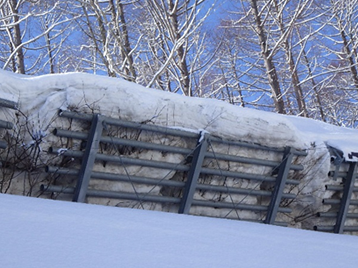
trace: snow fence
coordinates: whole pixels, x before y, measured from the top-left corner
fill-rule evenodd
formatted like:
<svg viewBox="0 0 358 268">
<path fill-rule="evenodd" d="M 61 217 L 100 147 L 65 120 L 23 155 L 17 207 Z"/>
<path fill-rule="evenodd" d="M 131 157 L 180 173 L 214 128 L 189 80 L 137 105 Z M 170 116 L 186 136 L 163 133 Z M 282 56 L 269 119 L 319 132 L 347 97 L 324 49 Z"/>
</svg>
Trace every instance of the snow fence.
<svg viewBox="0 0 358 268">
<path fill-rule="evenodd" d="M 67 200 L 75 199 L 91 203 L 166 211 L 283 224 L 308 229 L 335 225 L 337 215 L 350 216 L 347 222 L 351 226 L 355 224 L 354 211 L 347 211 L 347 205 L 341 206 L 335 201 L 322 204 L 322 200 L 335 200 L 355 198 L 355 190 L 346 192 L 342 186 L 339 191 L 326 190 L 326 185 L 337 187 L 346 181 L 346 176 L 329 176 L 329 171 L 348 173 L 351 159 L 347 159 L 351 148 L 345 149 L 346 141 L 357 133 L 307 119 L 295 118 L 249 109 L 245 109 L 214 100 L 191 98 L 145 88 L 122 80 L 82 74 L 53 75 L 38 77 L 22 76 L 0 71 L 0 91 L 7 100 L 20 103 L 17 110 L 2 109 L 0 115 L 14 125 L 14 129 L 2 131 L 2 137 L 9 144 L 1 155 L 3 192 Z M 112 120 L 120 120 L 140 127 L 103 125 L 102 134 L 92 138 L 100 142 L 94 147 L 95 153 L 86 153 L 88 142 L 93 126 L 93 114 Z M 206 141 L 206 149 L 201 160 L 194 156 L 198 148 L 203 148 L 201 141 Z M 285 181 L 282 185 L 277 180 L 280 170 L 287 172 Z M 79 187 L 77 183 L 89 174 L 88 187 Z M 338 156 L 342 161 L 337 165 L 337 156 L 330 151 L 327 143 L 338 149 Z M 140 128 L 144 126 L 151 128 L 165 127 L 166 132 L 157 132 Z M 192 134 L 182 137 L 168 134 L 171 130 Z M 189 175 L 194 164 L 200 167 L 195 176 Z M 327 212 L 336 217 L 317 217 L 318 212 Z M 280 169 L 290 157 L 288 169 Z M 307 156 L 300 155 L 293 152 L 305 152 Z M 165 162 L 166 168 L 157 166 Z M 78 115 L 74 116 L 63 116 L 69 113 Z M 86 194 L 81 193 L 80 189 L 86 189 Z M 345 206 L 343 213 L 338 211 Z M 152 143 L 156 148 L 148 147 Z M 113 192 L 120 193 L 113 197 Z"/>
</svg>

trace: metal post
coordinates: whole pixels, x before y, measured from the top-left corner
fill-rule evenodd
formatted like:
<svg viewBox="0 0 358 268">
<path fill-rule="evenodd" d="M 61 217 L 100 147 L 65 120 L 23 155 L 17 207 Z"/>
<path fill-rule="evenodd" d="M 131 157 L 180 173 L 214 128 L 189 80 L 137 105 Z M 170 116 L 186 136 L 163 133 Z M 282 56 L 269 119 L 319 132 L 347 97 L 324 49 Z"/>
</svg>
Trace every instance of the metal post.
<svg viewBox="0 0 358 268">
<path fill-rule="evenodd" d="M 341 204 L 340 208 L 338 212 L 336 224 L 334 227 L 334 233 L 342 233 L 344 228 L 344 224 L 347 216 L 350 203 L 350 201 L 354 187 L 355 179 L 355 175 L 357 168 L 357 162 L 351 162 L 349 168 L 347 176 L 345 181 L 342 198 L 341 199 Z"/>
<path fill-rule="evenodd" d="M 96 157 L 103 129 L 103 117 L 98 114 L 94 114 L 93 116 L 91 128 L 89 133 L 85 150 L 84 155 L 82 159 L 82 164 L 79 172 L 77 184 L 74 192 L 73 201 L 76 202 L 85 202 L 86 195 L 93 167 Z"/>
<path fill-rule="evenodd" d="M 291 147 L 286 147 L 285 150 L 284 154 L 283 159 L 279 167 L 278 173 L 274 190 L 272 194 L 271 202 L 270 203 L 268 209 L 267 215 L 265 220 L 264 223 L 269 224 L 274 224 L 279 207 L 282 197 L 285 185 L 287 180 L 288 174 L 290 170 L 290 166 L 292 161 L 293 155 Z"/>
<path fill-rule="evenodd" d="M 191 166 L 188 173 L 188 177 L 179 209 L 178 213 L 183 214 L 188 214 L 192 203 L 195 191 L 202 166 L 205 156 L 206 151 L 207 153 L 208 141 L 208 134 L 202 134 L 199 143 L 194 152 Z"/>
<path fill-rule="evenodd" d="M 0 106 L 3 107 L 12 109 L 17 110 L 18 108 L 18 103 L 16 102 L 5 99 L 0 98 Z"/>
</svg>

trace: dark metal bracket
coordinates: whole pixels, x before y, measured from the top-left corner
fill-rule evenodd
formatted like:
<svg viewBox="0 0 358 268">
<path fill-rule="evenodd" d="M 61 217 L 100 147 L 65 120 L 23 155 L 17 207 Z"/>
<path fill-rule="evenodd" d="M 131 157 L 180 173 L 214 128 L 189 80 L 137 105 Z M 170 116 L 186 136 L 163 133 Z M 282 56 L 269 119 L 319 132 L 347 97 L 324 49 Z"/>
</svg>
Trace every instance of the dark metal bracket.
<svg viewBox="0 0 358 268">
<path fill-rule="evenodd" d="M 271 202 L 270 203 L 268 209 L 267 215 L 265 220 L 264 223 L 269 224 L 274 224 L 277 214 L 282 197 L 286 182 L 290 168 L 293 156 L 292 149 L 291 147 L 286 147 L 285 150 L 284 154 L 283 159 L 279 167 L 278 173 L 274 190 L 272 194 Z"/>
<path fill-rule="evenodd" d="M 208 137 L 206 134 L 202 134 L 199 141 L 197 146 L 194 152 L 191 166 L 189 170 L 188 177 L 184 190 L 178 213 L 183 214 L 189 214 L 190 209 L 193 199 L 195 191 L 201 170 L 202 166 L 208 146 Z"/>
<path fill-rule="evenodd" d="M 103 127 L 103 117 L 98 114 L 94 114 L 93 116 L 91 128 L 88 137 L 80 171 L 79 171 L 77 184 L 74 192 L 73 201 L 76 202 L 85 202 L 86 196 L 87 191 L 91 175 L 94 164 L 99 147 L 100 140 L 102 135 Z"/>
</svg>

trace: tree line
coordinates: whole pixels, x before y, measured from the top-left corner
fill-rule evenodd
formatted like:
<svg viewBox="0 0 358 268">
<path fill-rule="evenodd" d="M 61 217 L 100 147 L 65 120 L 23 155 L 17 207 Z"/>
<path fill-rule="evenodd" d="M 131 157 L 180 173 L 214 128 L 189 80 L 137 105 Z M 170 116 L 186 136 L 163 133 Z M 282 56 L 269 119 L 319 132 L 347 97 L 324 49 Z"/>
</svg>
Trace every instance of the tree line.
<svg viewBox="0 0 358 268">
<path fill-rule="evenodd" d="M 23 74 L 41 74 L 79 71 L 124 78 L 150 88 L 156 88 L 189 96 L 215 98 L 241 106 L 312 118 L 342 126 L 357 127 L 358 75 L 357 65 L 358 55 L 358 0 L 231 0 L 227 1 L 203 0 L 81 0 L 77 1 L 61 0 L 0 0 L 0 64 L 3 69 Z"/>
</svg>

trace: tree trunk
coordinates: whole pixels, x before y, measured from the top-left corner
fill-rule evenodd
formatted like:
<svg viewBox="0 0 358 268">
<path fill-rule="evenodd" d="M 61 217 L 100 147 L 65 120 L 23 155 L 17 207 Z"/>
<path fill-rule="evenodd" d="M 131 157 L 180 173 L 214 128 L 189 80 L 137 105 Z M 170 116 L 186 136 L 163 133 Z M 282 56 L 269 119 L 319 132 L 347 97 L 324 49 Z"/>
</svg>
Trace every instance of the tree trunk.
<svg viewBox="0 0 358 268">
<path fill-rule="evenodd" d="M 297 70 L 297 68 L 295 68 L 295 62 L 293 58 L 288 38 L 288 36 L 286 36 L 283 42 L 283 47 L 285 51 L 287 61 L 289 68 L 292 83 L 295 95 L 295 96 L 299 111 L 299 115 L 304 117 L 308 117 L 306 106 L 302 89 L 300 85 L 300 82 Z M 279 23 L 279 27 L 282 35 L 285 35 L 285 27 L 283 23 L 282 13 L 280 17 L 279 12 L 279 10 L 277 0 L 274 0 L 274 2 L 277 19 Z"/>
<path fill-rule="evenodd" d="M 352 77 L 352 79 L 356 88 L 358 89 L 358 74 L 354 60 L 348 43 L 347 36 L 344 30 L 342 28 L 340 33 L 343 43 L 345 52 L 350 66 L 349 66 Z"/>
<path fill-rule="evenodd" d="M 17 0 L 10 0 L 10 6 L 13 18 L 13 25 L 14 23 L 13 30 L 13 50 L 16 51 L 16 63 L 17 67 L 16 68 L 16 72 L 23 74 L 25 74 L 25 70 L 24 57 L 23 50 L 21 46 L 22 42 L 20 25 L 19 22 L 19 18 L 17 6 Z"/>
<path fill-rule="evenodd" d="M 124 64 L 124 71 L 126 76 L 129 81 L 135 81 L 137 75 L 134 66 L 134 62 L 133 57 L 131 53 L 131 47 L 129 39 L 129 34 L 127 28 L 126 20 L 125 18 L 123 5 L 121 1 L 117 0 L 117 16 L 115 10 L 114 0 L 109 0 L 112 16 L 112 20 L 117 29 L 115 34 L 117 39 L 121 44 L 121 50 L 122 60 L 128 64 Z"/>
<path fill-rule="evenodd" d="M 178 60 L 177 64 L 178 64 L 181 75 L 181 83 L 183 87 L 184 94 L 188 96 L 192 96 L 192 91 L 190 85 L 190 74 L 186 60 L 184 45 L 180 45 L 177 49 Z M 169 14 L 171 27 L 174 34 L 175 34 L 173 42 L 174 42 L 180 39 L 180 36 L 178 24 L 178 11 L 177 13 L 175 9 L 174 11 L 175 6 L 173 2 L 173 0 L 168 0 Z"/>
<path fill-rule="evenodd" d="M 49 32 L 45 35 L 47 51 L 48 55 L 50 68 L 50 72 L 51 74 L 55 73 L 54 68 L 54 59 L 53 57 L 51 43 L 50 34 Z M 46 23 L 45 28 L 46 31 L 48 29 L 48 25 Z"/>
<path fill-rule="evenodd" d="M 278 113 L 285 114 L 285 107 L 281 91 L 277 73 L 275 65 L 270 55 L 270 51 L 267 42 L 267 38 L 263 27 L 258 8 L 257 4 L 257 0 L 251 0 L 251 4 L 254 14 L 255 21 L 256 25 L 257 33 L 259 40 L 261 49 L 261 53 L 265 64 L 266 71 L 271 89 L 275 106 Z"/>
<path fill-rule="evenodd" d="M 96 17 L 97 19 L 101 37 L 101 41 L 103 45 L 103 50 L 105 51 L 99 51 L 101 54 L 109 76 L 112 77 L 116 77 L 116 76 L 113 65 L 112 65 L 110 56 L 108 52 L 107 32 L 105 26 L 103 19 L 100 12 L 97 7 L 93 0 L 91 0 L 90 3 L 95 12 Z M 83 9 L 86 14 L 87 19 L 88 23 L 88 27 L 90 28 L 91 34 L 94 42 L 97 44 L 97 40 L 91 28 L 92 28 L 89 18 L 84 6 L 83 5 Z M 97 49 L 99 49 L 100 48 L 96 45 Z"/>
</svg>

